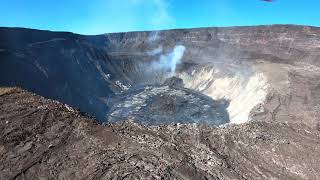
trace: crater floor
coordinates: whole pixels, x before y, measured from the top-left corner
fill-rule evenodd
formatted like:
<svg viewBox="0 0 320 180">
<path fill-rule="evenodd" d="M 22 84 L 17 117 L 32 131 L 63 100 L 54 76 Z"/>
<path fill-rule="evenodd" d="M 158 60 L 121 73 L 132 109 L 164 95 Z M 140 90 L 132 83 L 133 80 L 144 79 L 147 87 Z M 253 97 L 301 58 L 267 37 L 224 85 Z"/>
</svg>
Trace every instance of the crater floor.
<svg viewBox="0 0 320 180">
<path fill-rule="evenodd" d="M 136 89 L 128 91 L 117 96 L 113 101 L 114 101 L 110 111 L 107 117 L 109 122 L 115 122 L 123 120 L 131 120 L 147 125 L 166 125 L 180 123 L 190 123 L 205 124 L 215 126 L 223 125 L 229 122 L 229 116 L 227 111 L 228 103 L 226 100 L 222 100 L 218 101 L 214 100 L 210 97 L 195 91 L 181 87 L 178 83 L 176 83 L 170 78 L 162 85 L 149 85 Z"/>
</svg>

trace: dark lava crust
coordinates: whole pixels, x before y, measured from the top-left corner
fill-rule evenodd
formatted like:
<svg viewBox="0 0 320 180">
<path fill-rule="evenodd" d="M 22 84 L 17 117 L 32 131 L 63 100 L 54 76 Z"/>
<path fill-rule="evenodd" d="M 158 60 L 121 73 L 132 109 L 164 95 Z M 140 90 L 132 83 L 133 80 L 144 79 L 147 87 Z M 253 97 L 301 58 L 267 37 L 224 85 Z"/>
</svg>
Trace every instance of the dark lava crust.
<svg viewBox="0 0 320 180">
<path fill-rule="evenodd" d="M 147 125 L 164 125 L 180 123 L 189 123 L 206 124 L 212 126 L 219 126 L 230 122 L 228 113 L 226 109 L 228 107 L 226 101 L 223 100 L 217 101 L 196 91 L 176 86 L 179 84 L 173 83 L 172 78 L 162 85 L 149 85 L 138 89 L 130 90 L 125 93 L 119 95 L 115 100 L 107 117 L 109 122 L 115 122 L 123 120 L 131 120 Z M 182 82 L 178 81 L 180 85 L 182 85 Z"/>
</svg>

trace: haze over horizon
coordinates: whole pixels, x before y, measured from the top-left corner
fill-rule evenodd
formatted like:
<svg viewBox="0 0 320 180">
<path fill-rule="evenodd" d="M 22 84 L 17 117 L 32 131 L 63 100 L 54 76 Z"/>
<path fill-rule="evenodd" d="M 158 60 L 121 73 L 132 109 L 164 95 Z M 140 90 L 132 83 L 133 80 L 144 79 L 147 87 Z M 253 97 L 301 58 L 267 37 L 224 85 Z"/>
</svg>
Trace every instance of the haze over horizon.
<svg viewBox="0 0 320 180">
<path fill-rule="evenodd" d="M 184 1 L 180 0 L 97 0 L 89 2 L 85 0 L 68 0 L 63 3 L 52 0 L 43 1 L 39 0 L 26 1 L 20 0 L 3 1 L 0 6 L 1 15 L 0 18 L 0 27 L 21 27 L 57 31 L 69 31 L 81 34 L 98 34 L 116 32 L 136 31 L 189 28 L 220 26 L 237 26 L 258 25 L 281 24 L 292 24 L 316 26 L 320 26 L 320 22 L 316 20 L 320 17 L 320 12 L 316 9 L 320 6 L 320 2 L 311 1 L 285 0 L 278 0 L 271 2 L 267 2 L 259 0 L 244 1 L 230 0 L 204 0 L 200 3 L 195 0 Z"/>
</svg>

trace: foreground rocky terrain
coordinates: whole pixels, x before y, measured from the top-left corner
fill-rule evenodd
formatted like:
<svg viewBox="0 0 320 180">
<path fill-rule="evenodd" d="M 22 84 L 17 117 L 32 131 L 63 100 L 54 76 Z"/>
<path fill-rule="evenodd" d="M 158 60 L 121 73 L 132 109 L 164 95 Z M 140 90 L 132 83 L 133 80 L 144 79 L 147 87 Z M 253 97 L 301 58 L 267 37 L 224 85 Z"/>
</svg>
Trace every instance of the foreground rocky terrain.
<svg viewBox="0 0 320 180">
<path fill-rule="evenodd" d="M 214 128 L 198 125 L 172 125 L 153 127 L 146 127 L 130 122 L 126 122 L 115 124 L 100 125 L 64 104 L 50 100 L 17 88 L 0 88 L 0 159 L 0 179 L 273 179 L 320 179 L 320 172 L 320 143 L 320 131 L 302 124 L 277 122 L 255 122 L 239 125 L 229 125 L 223 128 Z"/>
<path fill-rule="evenodd" d="M 16 28 L 0 28 L 0 179 L 320 179 L 320 66 L 320 28 L 316 27 L 285 25 L 268 26 L 187 29 L 152 32 L 133 32 L 86 36 L 64 32 L 55 32 Z"/>
</svg>

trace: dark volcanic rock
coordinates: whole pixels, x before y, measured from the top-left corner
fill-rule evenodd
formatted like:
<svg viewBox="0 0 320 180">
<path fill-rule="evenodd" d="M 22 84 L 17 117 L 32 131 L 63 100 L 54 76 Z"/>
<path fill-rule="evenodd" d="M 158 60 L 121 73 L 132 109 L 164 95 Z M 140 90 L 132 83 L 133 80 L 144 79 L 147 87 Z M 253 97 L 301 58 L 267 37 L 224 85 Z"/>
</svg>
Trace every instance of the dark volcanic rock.
<svg viewBox="0 0 320 180">
<path fill-rule="evenodd" d="M 178 78 L 174 76 L 173 77 L 166 79 L 164 83 L 163 84 L 163 85 L 170 86 L 179 87 L 183 87 L 184 85 L 183 80 L 180 78 Z"/>
<path fill-rule="evenodd" d="M 195 125 L 186 125 L 164 126 L 151 128 L 128 122 L 103 126 L 99 125 L 93 120 L 84 117 L 78 112 L 63 104 L 37 96 L 25 91 L 14 88 L 0 88 L 0 179 L 320 179 L 320 172 L 320 150 L 320 132 L 302 124 L 256 122 L 240 125 L 233 125 L 218 129 Z"/>
<path fill-rule="evenodd" d="M 209 97 L 197 92 L 187 89 L 174 86 L 148 86 L 133 90 L 120 95 L 118 96 L 116 101 L 111 107 L 110 113 L 108 115 L 108 120 L 111 122 L 116 122 L 120 120 L 128 120 L 128 119 L 147 125 L 157 125 L 181 123 L 197 123 L 218 126 L 229 122 L 229 116 L 225 106 L 221 103 L 212 99 Z M 171 77 L 169 81 L 174 80 Z"/>
</svg>

